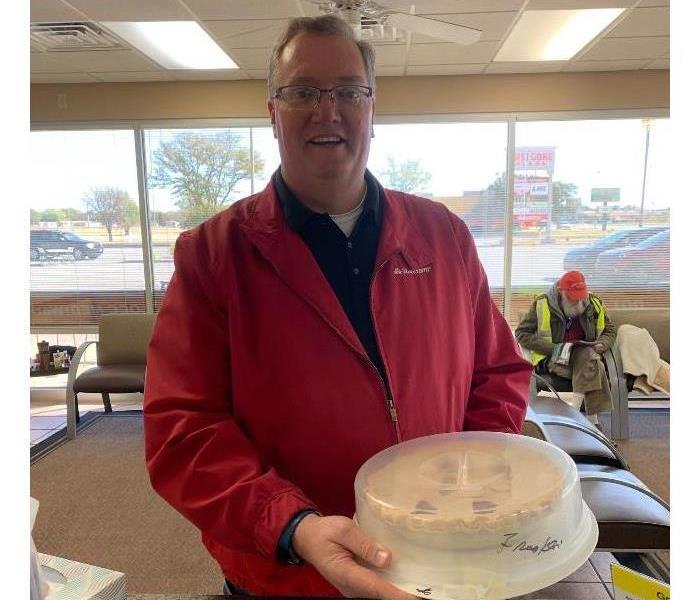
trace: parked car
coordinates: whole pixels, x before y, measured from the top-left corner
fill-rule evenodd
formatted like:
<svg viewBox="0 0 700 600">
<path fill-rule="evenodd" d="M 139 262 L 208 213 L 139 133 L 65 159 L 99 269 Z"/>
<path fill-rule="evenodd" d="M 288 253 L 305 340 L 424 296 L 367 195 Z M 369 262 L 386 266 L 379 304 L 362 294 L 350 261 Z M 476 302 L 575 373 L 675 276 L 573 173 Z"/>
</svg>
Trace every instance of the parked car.
<svg viewBox="0 0 700 600">
<path fill-rule="evenodd" d="M 595 283 L 600 284 L 610 284 L 621 287 L 634 287 L 645 284 L 668 285 L 670 281 L 670 231 L 668 228 L 663 231 L 652 236 L 634 246 L 629 246 L 607 251 L 600 254 L 595 265 Z"/>
<path fill-rule="evenodd" d="M 35 261 L 70 255 L 76 260 L 82 260 L 86 258 L 95 259 L 103 253 L 103 245 L 99 242 L 85 239 L 71 232 L 55 230 L 30 230 L 30 260 Z"/>
<path fill-rule="evenodd" d="M 565 271 L 578 270 L 589 276 L 593 276 L 597 258 L 600 254 L 613 249 L 633 246 L 646 239 L 663 231 L 668 230 L 668 226 L 655 226 L 649 227 L 630 229 L 615 232 L 597 240 L 589 245 L 573 248 L 564 255 L 563 264 Z"/>
</svg>

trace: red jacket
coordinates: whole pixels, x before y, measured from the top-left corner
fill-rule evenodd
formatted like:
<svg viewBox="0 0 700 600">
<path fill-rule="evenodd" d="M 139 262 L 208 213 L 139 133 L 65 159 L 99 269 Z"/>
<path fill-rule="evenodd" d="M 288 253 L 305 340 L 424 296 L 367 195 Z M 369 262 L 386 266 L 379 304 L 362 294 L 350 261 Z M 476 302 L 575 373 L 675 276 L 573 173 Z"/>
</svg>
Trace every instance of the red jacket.
<svg viewBox="0 0 700 600">
<path fill-rule="evenodd" d="M 294 512 L 313 506 L 325 515 L 354 515 L 354 476 L 361 465 L 375 453 L 397 442 L 431 434 L 467 430 L 519 431 L 524 417 L 531 365 L 520 357 L 509 327 L 491 300 L 486 278 L 472 238 L 463 222 L 439 203 L 388 190 L 371 293 L 371 312 L 390 387 L 390 398 L 343 309 L 303 240 L 286 225 L 271 184 L 261 193 L 242 200 L 200 226 L 179 236 L 175 251 L 175 270 L 156 322 L 149 348 L 144 407 L 147 467 L 155 490 L 202 531 L 203 541 L 229 580 L 257 595 L 340 595 L 310 566 L 281 565 L 274 557 L 278 538 Z"/>
</svg>

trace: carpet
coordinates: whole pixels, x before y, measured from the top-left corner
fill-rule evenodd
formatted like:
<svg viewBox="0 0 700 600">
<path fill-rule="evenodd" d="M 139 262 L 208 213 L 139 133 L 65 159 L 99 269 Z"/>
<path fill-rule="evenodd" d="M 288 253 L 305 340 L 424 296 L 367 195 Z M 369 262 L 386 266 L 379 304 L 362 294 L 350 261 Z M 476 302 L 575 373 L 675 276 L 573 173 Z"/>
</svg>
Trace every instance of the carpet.
<svg viewBox="0 0 700 600">
<path fill-rule="evenodd" d="M 135 416 L 102 416 L 74 440 L 63 444 L 31 465 L 31 495 L 41 502 L 33 534 L 38 551 L 127 573 L 127 588 L 130 593 L 178 593 L 215 594 L 221 592 L 223 579 L 218 566 L 205 550 L 197 530 L 153 491 L 145 468 L 143 442 L 143 423 L 141 414 Z"/>
</svg>

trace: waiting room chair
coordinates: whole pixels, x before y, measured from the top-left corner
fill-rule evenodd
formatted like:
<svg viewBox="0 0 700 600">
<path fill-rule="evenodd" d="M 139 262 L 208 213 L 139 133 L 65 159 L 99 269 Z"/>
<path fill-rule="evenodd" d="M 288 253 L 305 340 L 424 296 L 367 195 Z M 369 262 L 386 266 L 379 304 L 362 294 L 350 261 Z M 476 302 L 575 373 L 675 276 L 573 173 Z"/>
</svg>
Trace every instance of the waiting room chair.
<svg viewBox="0 0 700 600">
<path fill-rule="evenodd" d="M 147 348 L 155 317 L 154 313 L 112 313 L 100 316 L 98 328 L 98 341 L 87 341 L 80 345 L 74 355 L 69 372 L 66 391 L 67 413 L 67 432 L 69 440 L 76 437 L 76 425 L 79 420 L 78 393 L 101 393 L 106 414 L 111 411 L 110 393 L 143 393 L 145 376 Z M 84 353 L 91 344 L 96 344 L 97 352 L 97 366 L 89 369 L 78 375 L 78 369 Z"/>
<path fill-rule="evenodd" d="M 670 548 L 670 506 L 653 492 L 628 469 L 606 464 L 590 463 L 576 464 L 578 471 L 582 496 L 598 521 L 599 535 L 596 549 L 601 551 L 649 553 Z M 551 434 L 556 425 L 548 424 L 533 407 L 529 405 L 521 433 L 557 445 L 557 440 Z"/>
</svg>

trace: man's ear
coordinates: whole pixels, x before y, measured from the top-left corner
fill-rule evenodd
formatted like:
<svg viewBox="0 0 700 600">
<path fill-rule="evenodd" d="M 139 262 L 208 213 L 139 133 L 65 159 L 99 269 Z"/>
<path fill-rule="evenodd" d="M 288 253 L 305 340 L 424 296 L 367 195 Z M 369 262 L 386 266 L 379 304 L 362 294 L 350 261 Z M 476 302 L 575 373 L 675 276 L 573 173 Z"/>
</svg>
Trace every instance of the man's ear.
<svg viewBox="0 0 700 600">
<path fill-rule="evenodd" d="M 276 125 L 276 117 L 274 104 L 271 98 L 267 100 L 267 105 L 271 120 L 273 134 L 274 138 L 277 138 Z"/>
</svg>

